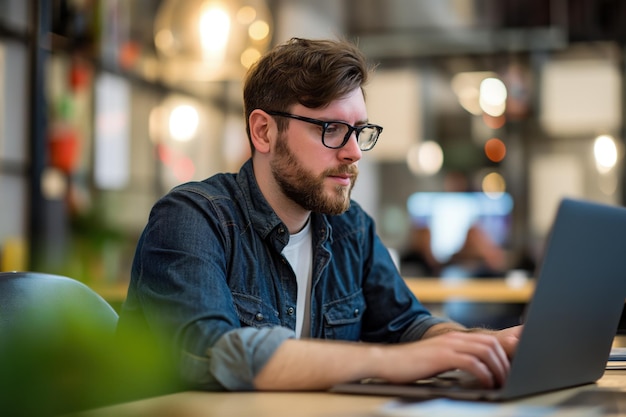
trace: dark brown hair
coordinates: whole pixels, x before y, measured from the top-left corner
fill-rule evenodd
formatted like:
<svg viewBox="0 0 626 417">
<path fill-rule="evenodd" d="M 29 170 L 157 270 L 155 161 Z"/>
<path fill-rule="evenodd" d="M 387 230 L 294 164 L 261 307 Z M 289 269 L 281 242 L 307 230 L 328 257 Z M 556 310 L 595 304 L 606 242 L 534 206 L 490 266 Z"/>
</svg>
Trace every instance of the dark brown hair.
<svg viewBox="0 0 626 417">
<path fill-rule="evenodd" d="M 356 88 L 361 87 L 367 82 L 370 69 L 364 56 L 353 43 L 341 40 L 314 40 L 293 38 L 285 43 L 275 47 L 252 66 L 246 76 L 243 92 L 247 134 L 250 139 L 249 117 L 251 112 L 256 109 L 268 111 L 288 111 L 290 106 L 298 103 L 310 108 L 321 108 L 346 95 Z M 276 124 L 281 131 L 286 127 L 287 119 L 278 119 Z"/>
</svg>

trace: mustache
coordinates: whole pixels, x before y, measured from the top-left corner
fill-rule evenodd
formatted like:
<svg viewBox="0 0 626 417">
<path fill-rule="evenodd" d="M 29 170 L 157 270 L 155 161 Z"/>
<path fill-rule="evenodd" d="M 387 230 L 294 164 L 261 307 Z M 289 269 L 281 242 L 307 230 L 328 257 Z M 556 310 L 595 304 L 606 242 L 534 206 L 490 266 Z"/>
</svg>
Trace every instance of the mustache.
<svg viewBox="0 0 626 417">
<path fill-rule="evenodd" d="M 323 176 L 332 176 L 343 175 L 347 174 L 355 178 L 359 173 L 359 168 L 355 165 L 342 165 L 337 168 L 329 169 L 323 172 Z"/>
</svg>

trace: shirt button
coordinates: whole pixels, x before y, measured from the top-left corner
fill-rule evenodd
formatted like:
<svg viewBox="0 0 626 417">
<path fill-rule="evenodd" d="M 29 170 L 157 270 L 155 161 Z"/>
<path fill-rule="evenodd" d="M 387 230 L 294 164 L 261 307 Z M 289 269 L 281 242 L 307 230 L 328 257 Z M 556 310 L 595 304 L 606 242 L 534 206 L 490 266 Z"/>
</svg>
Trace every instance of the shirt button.
<svg viewBox="0 0 626 417">
<path fill-rule="evenodd" d="M 255 320 L 260 321 L 261 321 L 265 318 L 264 317 L 262 313 L 257 313 L 255 316 Z"/>
<path fill-rule="evenodd" d="M 289 307 L 287 310 L 288 315 L 290 315 L 290 316 L 294 314 L 295 310 L 293 307 Z"/>
<path fill-rule="evenodd" d="M 358 309 L 355 309 L 353 313 L 354 315 L 354 317 L 358 317 L 360 312 L 361 311 L 357 308 Z"/>
<path fill-rule="evenodd" d="M 282 234 L 285 232 L 285 229 L 281 227 L 281 228 L 278 229 L 278 231 L 281 235 Z"/>
</svg>

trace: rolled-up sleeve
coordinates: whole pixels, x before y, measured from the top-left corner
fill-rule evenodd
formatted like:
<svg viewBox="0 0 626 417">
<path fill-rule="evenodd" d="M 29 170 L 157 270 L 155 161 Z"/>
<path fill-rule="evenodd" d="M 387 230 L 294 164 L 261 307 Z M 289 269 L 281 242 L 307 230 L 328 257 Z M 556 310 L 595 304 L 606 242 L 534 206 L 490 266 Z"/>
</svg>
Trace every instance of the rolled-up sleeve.
<svg viewBox="0 0 626 417">
<path fill-rule="evenodd" d="M 234 329 L 222 335 L 214 345 L 206 352 L 206 356 L 199 356 L 184 352 L 181 362 L 181 370 L 184 379 L 198 388 L 212 390 L 247 391 L 254 390 L 254 379 L 277 349 L 286 339 L 295 338 L 294 330 L 278 326 L 267 328 L 255 328 L 249 327 Z"/>
<path fill-rule="evenodd" d="M 427 330 L 431 327 L 437 324 L 444 323 L 448 323 L 451 321 L 444 318 L 427 315 L 422 315 L 415 320 L 407 329 L 401 336 L 401 342 L 405 342 L 414 341 L 422 339 Z"/>
</svg>

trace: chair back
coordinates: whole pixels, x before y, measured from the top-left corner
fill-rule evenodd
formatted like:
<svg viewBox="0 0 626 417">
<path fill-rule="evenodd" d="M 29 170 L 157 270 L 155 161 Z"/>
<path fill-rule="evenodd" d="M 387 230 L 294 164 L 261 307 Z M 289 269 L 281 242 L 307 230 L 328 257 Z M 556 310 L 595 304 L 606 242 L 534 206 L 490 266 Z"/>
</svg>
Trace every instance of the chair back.
<svg viewBox="0 0 626 417">
<path fill-rule="evenodd" d="M 50 326 L 53 321 L 57 331 L 62 327 L 71 325 L 73 321 L 83 321 L 85 326 L 91 326 L 94 332 L 113 335 L 117 324 L 118 315 L 111 305 L 98 294 L 86 285 L 76 280 L 63 276 L 34 272 L 0 272 L 0 335 L 13 329 L 18 325 L 43 325 Z"/>
<path fill-rule="evenodd" d="M 62 414 L 108 404 L 122 397 L 115 390 L 123 379 L 117 367 L 120 355 L 115 353 L 115 332 L 118 316 L 115 310 L 99 295 L 83 283 L 67 277 L 33 272 L 1 272 L 0 277 L 0 409 L 12 416 L 42 416 Z"/>
</svg>

